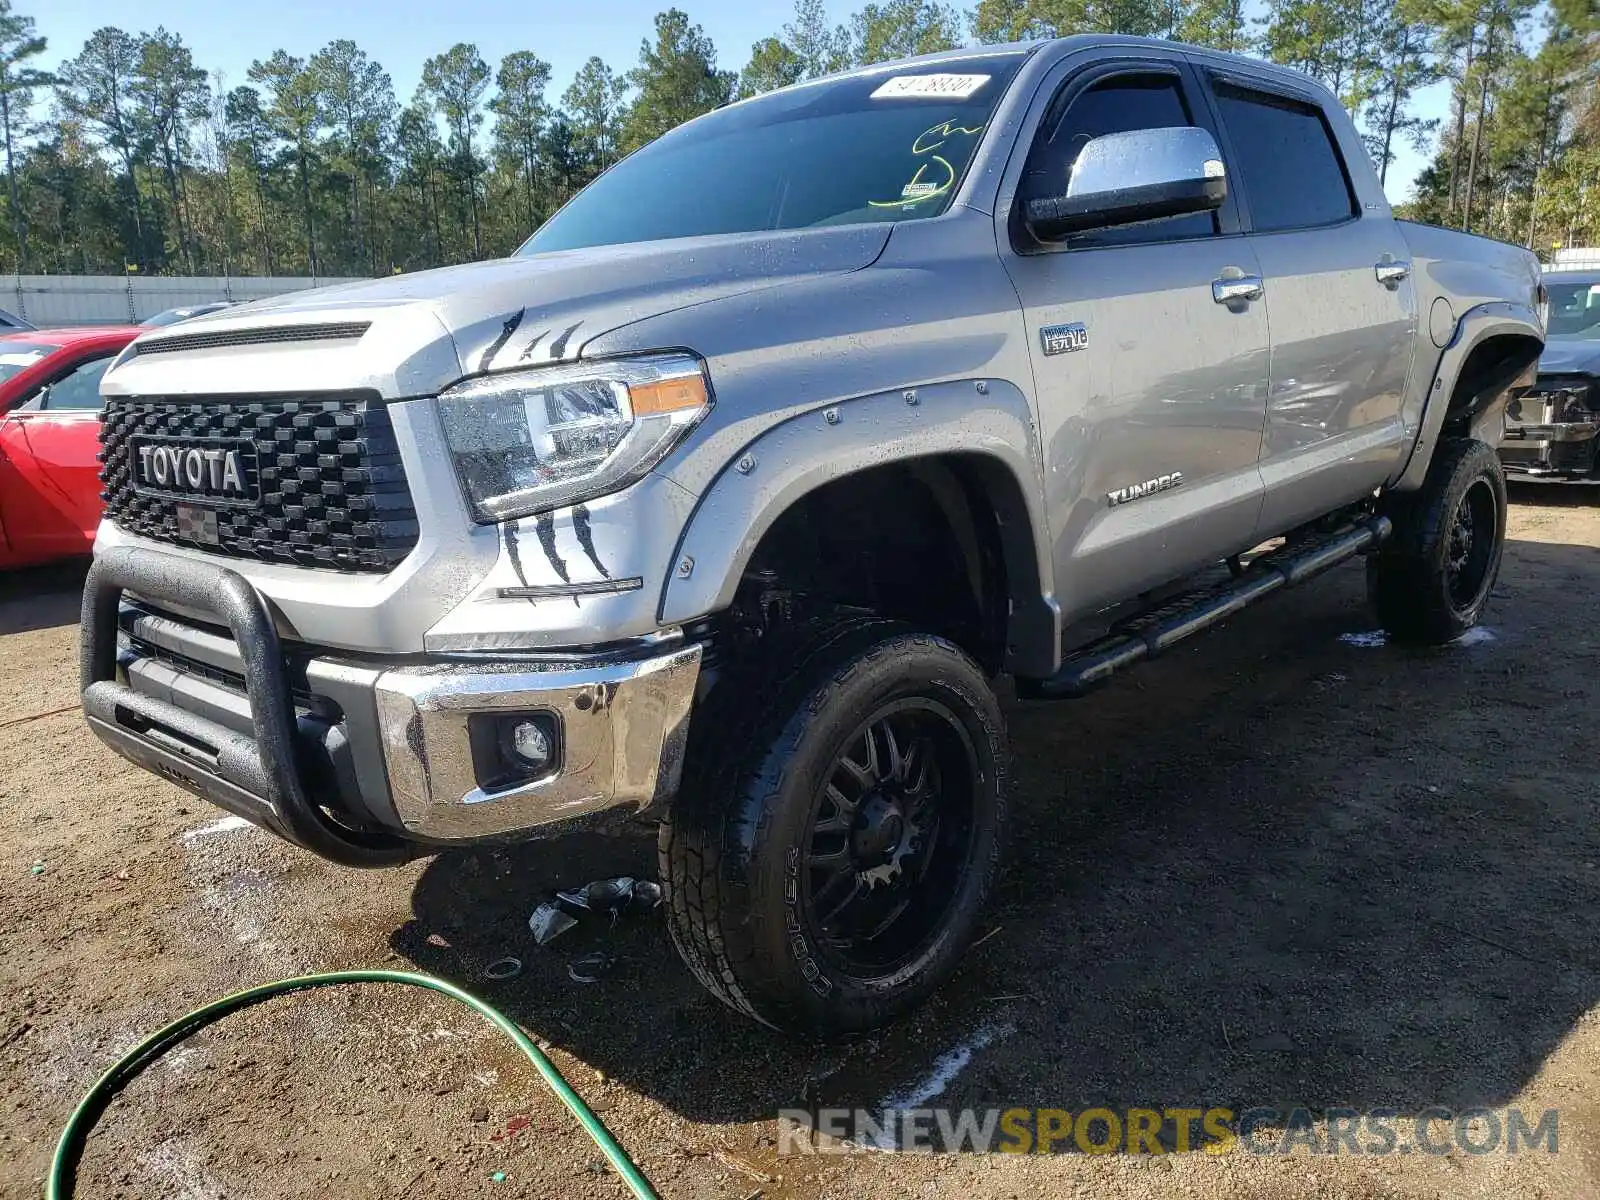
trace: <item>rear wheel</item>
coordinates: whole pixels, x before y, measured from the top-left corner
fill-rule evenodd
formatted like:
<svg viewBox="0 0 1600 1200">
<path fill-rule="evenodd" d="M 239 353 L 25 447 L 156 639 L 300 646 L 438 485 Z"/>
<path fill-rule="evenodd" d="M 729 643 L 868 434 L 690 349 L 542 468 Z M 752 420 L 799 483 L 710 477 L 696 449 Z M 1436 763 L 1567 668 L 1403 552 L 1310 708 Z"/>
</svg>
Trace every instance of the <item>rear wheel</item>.
<svg viewBox="0 0 1600 1200">
<path fill-rule="evenodd" d="M 658 842 L 674 940 L 698 979 L 728 1005 L 775 1028 L 807 1036 L 845 1036 L 881 1025 L 916 1005 L 953 972 L 970 940 L 997 869 L 1005 807 L 1006 767 L 1003 726 L 996 702 L 980 669 L 956 645 L 890 622 L 858 618 L 810 631 L 768 651 L 751 677 L 762 680 L 770 703 L 742 719 L 754 695 L 733 677 L 719 682 L 705 711 L 695 714 L 702 739 Z"/>
<path fill-rule="evenodd" d="M 1495 452 L 1482 442 L 1460 438 L 1439 443 L 1422 489 L 1389 497 L 1385 510 L 1395 525 L 1393 535 L 1368 562 L 1368 594 L 1385 629 L 1397 639 L 1423 644 L 1441 644 L 1460 636 L 1478 622 L 1498 574 L 1506 531 L 1507 498 L 1503 472 Z"/>
</svg>

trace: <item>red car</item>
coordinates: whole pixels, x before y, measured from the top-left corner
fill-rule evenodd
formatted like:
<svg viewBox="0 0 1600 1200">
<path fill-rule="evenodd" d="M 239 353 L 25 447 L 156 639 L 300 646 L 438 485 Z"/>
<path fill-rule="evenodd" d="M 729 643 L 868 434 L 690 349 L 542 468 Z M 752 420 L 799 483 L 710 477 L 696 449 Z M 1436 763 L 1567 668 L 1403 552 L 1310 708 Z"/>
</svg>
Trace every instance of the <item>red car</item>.
<svg viewBox="0 0 1600 1200">
<path fill-rule="evenodd" d="M 0 569 L 90 553 L 101 513 L 98 452 L 100 381 L 116 354 L 145 329 L 118 326 L 17 332 L 0 336 Z"/>
</svg>

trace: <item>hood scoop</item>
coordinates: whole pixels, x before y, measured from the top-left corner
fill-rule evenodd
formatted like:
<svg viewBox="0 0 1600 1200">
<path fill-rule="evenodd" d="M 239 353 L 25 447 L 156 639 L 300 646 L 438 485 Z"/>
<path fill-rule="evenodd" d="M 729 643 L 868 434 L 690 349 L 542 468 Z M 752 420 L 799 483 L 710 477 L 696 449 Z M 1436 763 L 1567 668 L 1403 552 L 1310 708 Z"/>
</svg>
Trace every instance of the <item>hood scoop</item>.
<svg viewBox="0 0 1600 1200">
<path fill-rule="evenodd" d="M 289 325 L 182 333 L 155 338 L 142 339 L 133 344 L 135 353 L 141 355 L 211 349 L 237 346 L 331 340 L 359 340 L 371 326 L 369 321 L 344 322 Z"/>
</svg>

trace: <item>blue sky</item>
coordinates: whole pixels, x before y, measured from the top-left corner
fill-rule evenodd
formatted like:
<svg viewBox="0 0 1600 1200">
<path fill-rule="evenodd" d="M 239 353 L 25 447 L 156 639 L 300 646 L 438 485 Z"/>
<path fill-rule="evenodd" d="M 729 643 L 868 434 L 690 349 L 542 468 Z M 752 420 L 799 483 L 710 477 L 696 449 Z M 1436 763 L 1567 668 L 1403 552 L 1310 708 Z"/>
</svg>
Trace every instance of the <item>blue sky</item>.
<svg viewBox="0 0 1600 1200">
<path fill-rule="evenodd" d="M 351 38 L 389 71 L 401 102 L 408 100 L 418 81 L 423 60 L 459 41 L 474 42 L 491 66 L 510 51 L 529 49 L 553 65 L 552 99 L 558 99 L 582 61 L 596 54 L 620 71 L 636 64 L 640 41 L 651 32 L 654 14 L 675 3 L 703 27 L 717 46 L 720 67 L 737 70 L 743 65 L 755 40 L 778 32 L 792 14 L 792 0 L 582 0 L 578 3 L 509 4 L 490 0 L 453 0 L 444 7 L 421 0 L 166 0 L 153 5 L 131 6 L 110 0 L 14 0 L 14 10 L 33 17 L 50 44 L 44 60 L 49 67 L 77 53 L 88 36 L 102 25 L 117 25 L 136 33 L 161 25 L 182 36 L 203 68 L 224 73 L 228 87 L 243 83 L 250 61 L 280 48 L 305 57 L 336 38 Z M 1389 174 L 1388 193 L 1394 202 L 1405 200 L 1423 160 L 1406 146 Z M 1423 98 L 1422 112 L 1442 117 L 1448 99 L 1438 86 Z M 842 20 L 853 7 L 847 0 L 832 0 L 833 19 Z"/>
</svg>

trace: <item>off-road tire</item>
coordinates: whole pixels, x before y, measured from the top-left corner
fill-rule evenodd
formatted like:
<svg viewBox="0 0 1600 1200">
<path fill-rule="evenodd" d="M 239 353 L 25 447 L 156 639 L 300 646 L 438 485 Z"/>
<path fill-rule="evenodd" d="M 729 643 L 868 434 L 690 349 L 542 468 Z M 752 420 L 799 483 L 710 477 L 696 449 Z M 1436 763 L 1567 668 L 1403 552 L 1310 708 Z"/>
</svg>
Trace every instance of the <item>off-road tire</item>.
<svg viewBox="0 0 1600 1200">
<path fill-rule="evenodd" d="M 1436 646 L 1457 638 L 1478 623 L 1498 575 L 1506 532 L 1507 496 L 1503 471 L 1493 448 L 1473 439 L 1449 439 L 1438 443 L 1423 487 L 1412 493 L 1395 493 L 1385 499 L 1384 511 L 1393 523 L 1393 534 L 1367 562 L 1368 594 L 1382 627 L 1397 641 Z M 1467 582 L 1451 573 L 1453 529 L 1464 506 L 1474 510 L 1475 538 L 1489 538 L 1487 544 L 1475 543 L 1467 555 L 1472 577 Z"/>
<path fill-rule="evenodd" d="M 971 939 L 998 869 L 1009 779 L 1006 738 L 999 708 L 982 670 L 953 643 L 894 622 L 860 615 L 828 618 L 770 640 L 761 653 L 727 670 L 695 715 L 682 786 L 658 832 L 658 856 L 673 941 L 698 981 L 731 1008 L 784 1033 L 832 1041 L 879 1027 L 916 1006 L 952 974 Z M 871 714 L 907 698 L 928 697 L 958 718 L 973 748 L 973 778 L 981 779 L 965 841 L 968 868 L 953 887 L 942 922 L 909 961 L 884 977 L 846 973 L 827 957 L 802 896 L 816 803 L 844 746 Z"/>
</svg>

